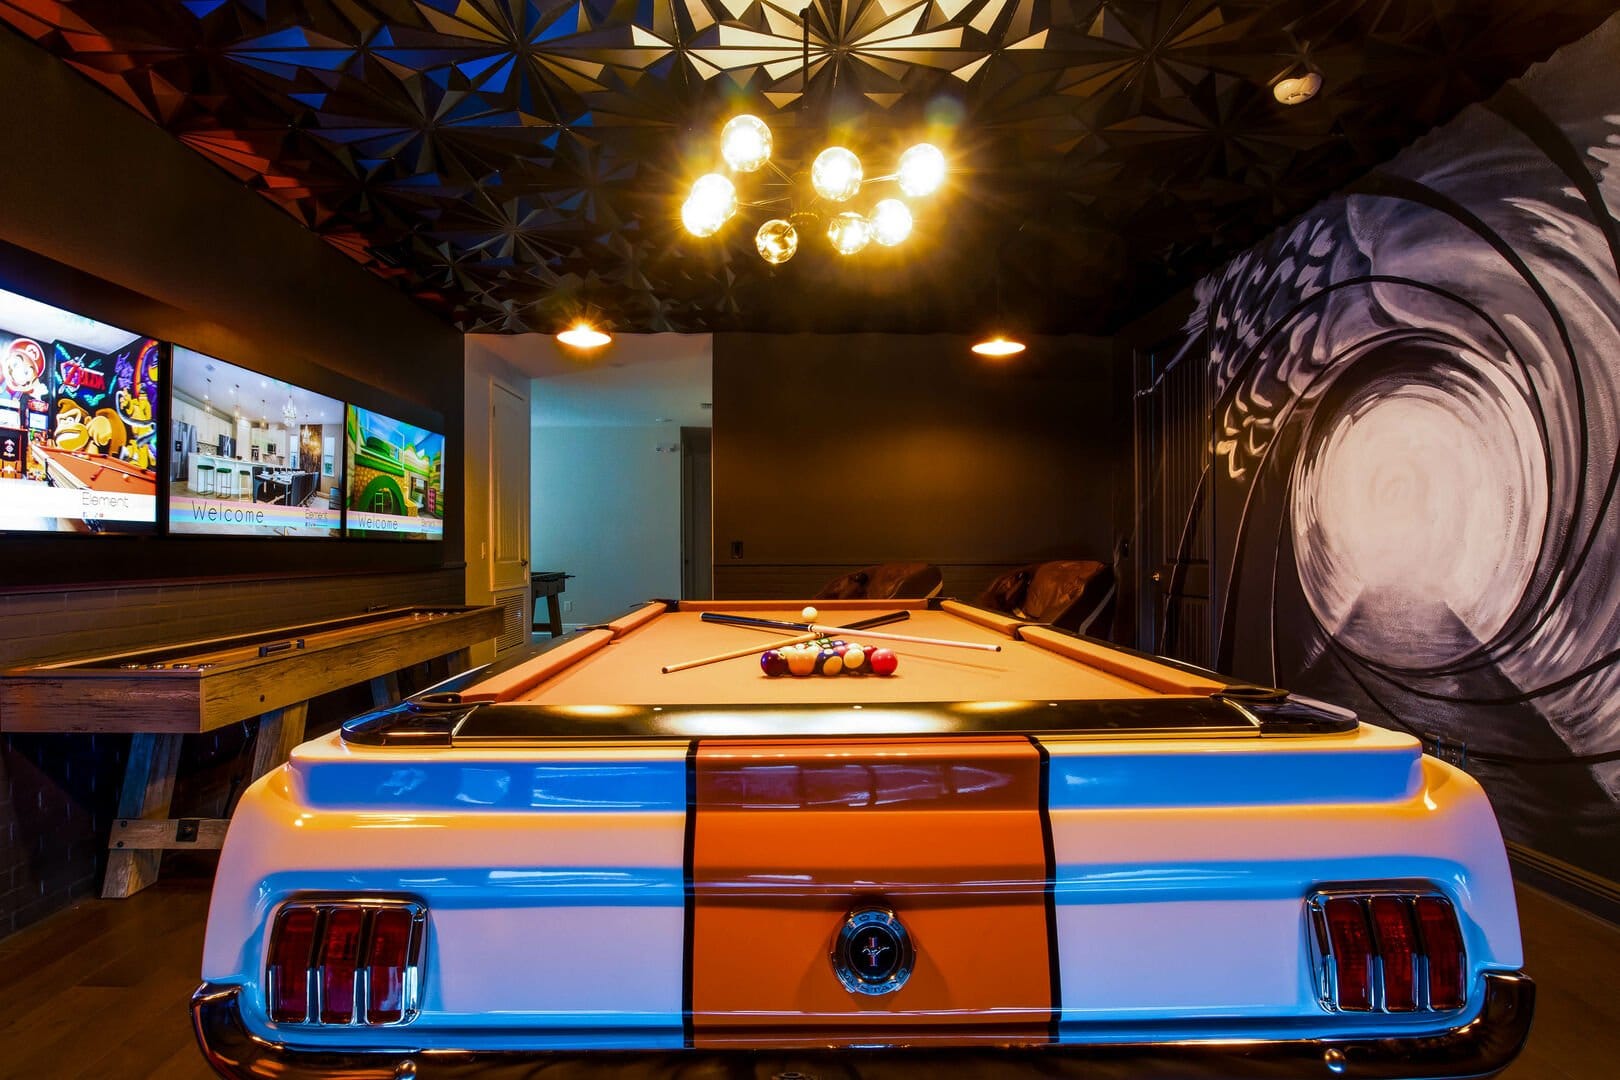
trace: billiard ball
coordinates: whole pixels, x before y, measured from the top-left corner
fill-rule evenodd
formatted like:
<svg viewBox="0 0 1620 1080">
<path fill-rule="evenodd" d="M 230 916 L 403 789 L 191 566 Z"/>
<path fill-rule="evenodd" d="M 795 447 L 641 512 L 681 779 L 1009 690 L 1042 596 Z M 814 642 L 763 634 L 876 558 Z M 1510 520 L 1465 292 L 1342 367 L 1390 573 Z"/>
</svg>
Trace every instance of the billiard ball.
<svg viewBox="0 0 1620 1080">
<path fill-rule="evenodd" d="M 885 648 L 879 648 L 872 651 L 869 662 L 871 670 L 875 675 L 884 676 L 892 674 L 898 666 L 898 658 L 892 650 Z"/>
<path fill-rule="evenodd" d="M 841 673 L 843 666 L 842 658 L 836 653 L 830 650 L 823 650 L 817 655 L 816 670 L 820 675 L 835 676 Z"/>
<path fill-rule="evenodd" d="M 817 653 L 807 649 L 799 649 L 788 652 L 787 659 L 790 673 L 795 676 L 809 676 L 815 671 Z"/>
<path fill-rule="evenodd" d="M 844 673 L 850 674 L 865 674 L 866 662 L 865 652 L 862 646 L 858 644 L 847 646 L 842 655 Z"/>
<path fill-rule="evenodd" d="M 787 658 L 780 651 L 772 649 L 761 654 L 760 661 L 763 672 L 768 676 L 774 677 L 786 675 L 790 672 Z"/>
<path fill-rule="evenodd" d="M 801 614 L 802 618 L 807 622 L 814 622 L 819 613 L 818 609 L 813 606 L 807 606 L 802 609 Z"/>
</svg>

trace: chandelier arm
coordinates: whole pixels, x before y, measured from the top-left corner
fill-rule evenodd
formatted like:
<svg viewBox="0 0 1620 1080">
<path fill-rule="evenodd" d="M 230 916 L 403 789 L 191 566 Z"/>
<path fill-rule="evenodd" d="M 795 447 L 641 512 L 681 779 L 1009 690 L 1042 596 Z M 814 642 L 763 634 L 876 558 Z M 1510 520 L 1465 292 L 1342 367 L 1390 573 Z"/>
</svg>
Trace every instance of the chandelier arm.
<svg viewBox="0 0 1620 1080">
<path fill-rule="evenodd" d="M 766 164 L 782 181 L 790 185 L 794 183 L 793 177 L 776 164 L 774 160 L 767 159 Z"/>
</svg>

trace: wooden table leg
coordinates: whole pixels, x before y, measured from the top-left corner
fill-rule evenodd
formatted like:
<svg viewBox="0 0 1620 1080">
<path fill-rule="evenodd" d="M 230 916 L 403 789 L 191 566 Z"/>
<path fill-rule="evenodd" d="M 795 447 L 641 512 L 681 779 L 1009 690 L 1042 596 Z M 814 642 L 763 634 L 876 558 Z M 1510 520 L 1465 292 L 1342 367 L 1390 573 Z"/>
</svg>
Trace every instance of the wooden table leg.
<svg viewBox="0 0 1620 1080">
<path fill-rule="evenodd" d="M 391 672 L 387 674 L 371 679 L 369 683 L 374 707 L 383 708 L 396 703 L 400 700 L 400 692 L 397 672 Z"/>
<path fill-rule="evenodd" d="M 254 747 L 254 753 L 249 782 L 257 779 L 286 761 L 292 749 L 304 740 L 308 708 L 308 701 L 303 701 L 261 715 Z"/>
<path fill-rule="evenodd" d="M 134 734 L 117 809 L 119 819 L 168 819 L 170 811 L 182 739 L 180 734 Z M 110 853 L 102 893 L 103 898 L 125 898 L 151 884 L 158 878 L 162 851 L 158 850 L 133 850 L 115 847 Z"/>
<path fill-rule="evenodd" d="M 562 635 L 561 607 L 559 594 L 553 593 L 547 596 L 550 635 L 554 640 Z"/>
</svg>

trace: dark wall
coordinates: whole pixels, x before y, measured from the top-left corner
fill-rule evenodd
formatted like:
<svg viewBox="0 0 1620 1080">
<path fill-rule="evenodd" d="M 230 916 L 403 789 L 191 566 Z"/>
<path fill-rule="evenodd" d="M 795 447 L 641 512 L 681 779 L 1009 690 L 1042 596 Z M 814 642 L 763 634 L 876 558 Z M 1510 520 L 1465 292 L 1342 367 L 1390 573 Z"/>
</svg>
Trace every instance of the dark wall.
<svg viewBox="0 0 1620 1080">
<path fill-rule="evenodd" d="M 1536 68 L 1200 283 L 1179 331 L 1146 333 L 1141 355 L 1164 389 L 1201 375 L 1209 404 L 1201 438 L 1183 440 L 1182 458 L 1145 473 L 1198 476 L 1165 532 L 1188 539 L 1182 564 L 1210 553 L 1215 663 L 1226 671 L 1352 705 L 1370 722 L 1411 732 L 1482 779 L 1509 839 L 1604 878 L 1620 881 L 1620 502 L 1620 220 L 1614 149 L 1620 138 L 1620 17 Z"/>
<path fill-rule="evenodd" d="M 0 126 L 15 160 L 0 172 L 0 285 L 446 432 L 452 477 L 462 460 L 462 338 L 237 181 L 34 45 L 9 31 L 0 33 Z M 0 538 L 0 667 L 49 656 L 312 619 L 382 603 L 459 601 L 463 528 L 459 493 L 452 491 L 443 544 L 56 536 Z M 97 889 L 127 736 L 4 735 L 0 748 L 0 935 Z M 187 740 L 180 792 L 209 788 L 242 744 L 243 730 Z M 216 812 L 220 790 L 176 812 Z"/>
<path fill-rule="evenodd" d="M 714 588 L 717 596 L 806 596 L 838 573 L 875 562 L 921 560 L 943 566 L 946 593 L 972 598 L 995 573 L 1011 565 L 1059 556 L 1109 559 L 1114 543 L 1113 490 L 1125 440 L 1116 428 L 1109 343 L 1087 338 L 1034 339 L 1024 355 L 993 362 L 970 353 L 972 339 L 953 335 L 719 335 L 714 338 Z M 736 542 L 742 543 L 742 558 L 731 557 Z"/>
</svg>

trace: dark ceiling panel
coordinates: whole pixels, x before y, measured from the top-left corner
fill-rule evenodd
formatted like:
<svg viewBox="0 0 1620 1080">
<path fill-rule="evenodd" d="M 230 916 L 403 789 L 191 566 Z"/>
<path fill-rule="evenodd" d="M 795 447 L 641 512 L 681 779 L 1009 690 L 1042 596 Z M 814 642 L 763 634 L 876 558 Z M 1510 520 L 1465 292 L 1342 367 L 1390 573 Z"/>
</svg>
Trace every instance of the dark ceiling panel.
<svg viewBox="0 0 1620 1080">
<path fill-rule="evenodd" d="M 620 330 L 978 330 L 1001 313 L 1030 331 L 1103 332 L 1118 326 L 1605 18 L 1620 0 L 834 0 L 781 6 L 756 0 L 188 0 L 177 2 L 0 0 L 0 17 L 367 266 L 469 331 L 547 331 L 589 312 Z M 689 180 L 716 165 L 719 123 L 746 108 L 776 129 L 779 160 L 806 160 L 836 131 L 875 168 L 924 132 L 946 148 L 954 169 L 947 192 L 920 206 L 916 236 L 905 245 L 843 258 L 808 240 L 794 261 L 772 270 L 754 254 L 747 212 L 708 242 L 683 234 L 677 211 Z M 1270 84 L 1310 63 L 1325 76 L 1325 92 L 1302 107 L 1277 105 Z M 809 80 L 799 60 L 804 21 L 810 30 Z"/>
</svg>

